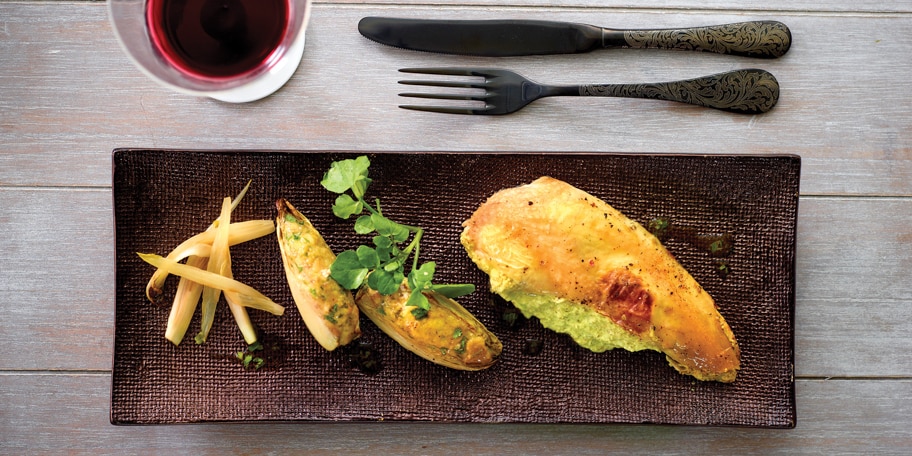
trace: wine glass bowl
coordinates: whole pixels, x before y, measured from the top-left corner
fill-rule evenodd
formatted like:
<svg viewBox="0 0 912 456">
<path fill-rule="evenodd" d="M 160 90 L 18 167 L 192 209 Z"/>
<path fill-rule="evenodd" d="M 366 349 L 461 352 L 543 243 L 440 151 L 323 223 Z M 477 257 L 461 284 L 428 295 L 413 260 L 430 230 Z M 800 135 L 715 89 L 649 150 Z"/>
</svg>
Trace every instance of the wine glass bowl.
<svg viewBox="0 0 912 456">
<path fill-rule="evenodd" d="M 277 91 L 291 78 L 301 61 L 311 5 L 310 0 L 108 0 L 109 16 L 116 35 L 123 49 L 137 67 L 155 81 L 178 92 L 238 103 L 261 99 Z"/>
</svg>

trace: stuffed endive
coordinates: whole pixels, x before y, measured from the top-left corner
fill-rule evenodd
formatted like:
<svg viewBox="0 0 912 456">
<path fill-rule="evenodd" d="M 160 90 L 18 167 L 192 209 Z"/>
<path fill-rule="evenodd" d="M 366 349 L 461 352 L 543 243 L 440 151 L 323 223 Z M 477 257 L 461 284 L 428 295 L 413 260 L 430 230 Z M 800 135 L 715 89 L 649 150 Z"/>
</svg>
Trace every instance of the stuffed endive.
<svg viewBox="0 0 912 456">
<path fill-rule="evenodd" d="M 350 291 L 344 289 L 330 277 L 330 267 L 336 257 L 323 238 L 311 223 L 285 199 L 279 199 L 276 203 L 278 214 L 276 221 L 277 236 L 287 280 L 296 305 L 308 329 L 319 343 L 326 349 L 331 351 L 350 342 L 360 336 L 359 313 Z"/>
<path fill-rule="evenodd" d="M 384 332 L 408 350 L 434 363 L 454 369 L 472 371 L 482 370 L 494 364 L 502 350 L 502 345 L 498 338 L 461 305 L 454 300 L 434 291 L 423 291 L 431 306 L 426 314 L 415 315 L 414 308 L 407 305 L 411 292 L 406 279 L 396 293 L 384 295 L 366 286 L 360 288 L 356 296 L 356 301 L 362 312 Z"/>
</svg>

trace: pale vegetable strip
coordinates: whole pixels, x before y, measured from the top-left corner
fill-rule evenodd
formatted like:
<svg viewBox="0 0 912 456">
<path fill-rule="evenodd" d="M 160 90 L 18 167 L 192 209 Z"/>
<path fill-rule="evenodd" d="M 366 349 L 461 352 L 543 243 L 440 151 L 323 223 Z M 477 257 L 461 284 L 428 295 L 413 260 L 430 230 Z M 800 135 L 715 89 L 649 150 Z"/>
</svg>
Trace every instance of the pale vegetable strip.
<svg viewBox="0 0 912 456">
<path fill-rule="evenodd" d="M 273 221 L 269 220 L 254 220 L 229 224 L 228 244 L 231 246 L 246 242 L 273 233 L 275 229 Z M 168 254 L 167 258 L 176 261 L 180 261 L 193 255 L 205 257 L 210 256 L 210 249 L 217 230 L 209 229 L 191 237 L 179 245 Z M 153 274 L 146 288 L 147 299 L 154 302 L 156 297 L 160 294 L 168 275 L 165 271 L 158 269 Z M 218 226 L 218 219 L 213 225 Z"/>
<path fill-rule="evenodd" d="M 168 274 L 156 270 L 152 277 L 147 285 L 146 292 L 147 297 L 150 301 L 155 302 L 157 297 L 161 294 L 161 290 Z M 231 203 L 231 212 L 237 207 L 248 191 L 251 184 L 252 180 L 248 180 L 246 185 Z M 205 232 L 212 232 L 218 225 L 219 221 L 217 218 L 207 229 Z M 183 245 L 189 243 L 189 239 L 176 248 L 175 250 L 180 249 Z M 178 260 L 169 254 L 168 258 Z M 206 243 L 211 244 L 211 240 Z"/>
<path fill-rule="evenodd" d="M 239 204 L 246 194 L 251 184 L 252 180 L 248 180 L 247 184 L 245 186 L 232 202 L 231 205 L 231 211 L 233 211 Z"/>
<path fill-rule="evenodd" d="M 241 304 L 242 300 L 234 297 L 232 293 L 229 292 L 224 294 L 226 301 L 245 340 L 248 345 L 254 344 L 257 340 L 257 336 L 256 331 L 243 304 Z"/>
<path fill-rule="evenodd" d="M 201 284 L 192 281 L 182 277 L 178 285 L 169 317 L 165 335 L 165 338 L 174 344 L 179 346 L 184 337 L 200 300 L 201 293 L 203 288 Z M 190 256 L 187 260 L 186 265 L 202 269 L 206 267 L 208 260 L 208 250 L 206 256 Z"/>
<path fill-rule="evenodd" d="M 209 263 L 211 265 L 215 260 L 217 271 L 222 275 L 229 278 L 233 278 L 229 245 L 231 209 L 230 198 L 224 198 L 222 212 L 219 218 L 219 227 L 216 236 L 213 241 Z M 225 293 L 225 298 L 231 312 L 247 344 L 251 345 L 257 341 L 256 331 L 245 308 L 234 300 L 231 293 Z"/>
<path fill-rule="evenodd" d="M 264 300 L 259 296 L 232 290 L 223 290 L 223 293 L 230 302 L 234 302 L 239 305 L 245 308 L 251 308 L 265 311 L 277 315 L 282 315 L 284 311 L 284 308 L 270 300 Z"/>
<path fill-rule="evenodd" d="M 230 255 L 228 245 L 228 229 L 230 225 L 231 205 L 231 198 L 225 197 L 223 202 L 214 239 L 213 239 L 210 257 L 207 267 L 207 271 L 232 279 L 230 267 Z M 213 322 L 217 303 L 221 295 L 221 289 L 205 286 L 202 291 L 201 314 L 201 329 L 196 338 L 196 343 L 202 343 L 206 341 Z"/>
<path fill-rule="evenodd" d="M 164 269 L 170 274 L 176 275 L 209 287 L 220 289 L 224 292 L 232 293 L 238 295 L 238 303 L 246 307 L 260 309 L 275 315 L 282 315 L 285 309 L 252 287 L 236 280 L 195 267 L 174 261 L 155 254 L 138 253 L 141 259 L 155 267 Z"/>
<path fill-rule="evenodd" d="M 231 224 L 231 214 L 248 191 L 250 180 L 240 193 L 233 201 L 226 197 L 222 202 L 219 217 L 204 231 L 184 241 L 168 254 L 165 268 L 159 265 L 146 287 L 146 295 L 153 303 L 161 294 L 164 283 L 170 273 L 174 270 L 172 262 L 178 266 L 179 271 L 184 266 L 190 266 L 185 272 L 189 272 L 192 277 L 197 275 L 193 270 L 210 273 L 229 279 L 234 279 L 231 267 L 230 246 L 268 235 L 276 230 L 271 220 L 257 220 Z M 207 282 L 198 283 L 185 276 L 180 279 L 166 330 L 166 339 L 178 346 L 185 335 L 196 308 L 202 299 L 201 331 L 196 337 L 196 343 L 204 343 L 211 329 L 219 296 L 224 291 L 217 287 L 207 286 Z M 244 306 L 249 306 L 280 314 L 285 310 L 258 292 L 253 296 L 231 290 L 224 290 L 225 298 L 246 342 L 251 345 L 256 342 L 256 332 Z M 177 262 L 187 258 L 186 265 Z"/>
<path fill-rule="evenodd" d="M 168 322 L 165 338 L 178 346 L 184 337 L 200 300 L 203 286 L 181 277 L 178 285 Z M 187 264 L 206 269 L 211 251 L 211 244 L 215 236 L 215 231 L 209 230 L 192 237 L 173 250 L 168 258 L 175 261 L 180 261 L 186 258 Z M 266 235 L 274 231 L 274 224 L 268 220 L 255 220 L 251 221 L 229 224 L 229 245 L 234 245 Z M 256 334 L 251 325 L 241 326 L 246 341 L 250 338 L 250 334 Z M 163 270 L 159 269 L 155 272 L 163 279 L 169 275 Z M 160 293 L 162 283 L 156 291 Z M 147 296 L 150 291 L 147 286 Z M 153 285 L 151 280 L 149 286 Z"/>
</svg>

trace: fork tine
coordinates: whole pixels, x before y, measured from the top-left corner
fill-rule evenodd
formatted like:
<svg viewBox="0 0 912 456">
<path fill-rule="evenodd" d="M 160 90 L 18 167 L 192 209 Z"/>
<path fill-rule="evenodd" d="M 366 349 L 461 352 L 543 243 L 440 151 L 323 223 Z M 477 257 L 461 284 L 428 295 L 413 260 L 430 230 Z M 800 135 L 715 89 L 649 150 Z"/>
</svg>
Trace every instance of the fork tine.
<svg viewBox="0 0 912 456">
<path fill-rule="evenodd" d="M 436 68 L 408 68 L 400 69 L 399 72 L 428 75 L 459 76 L 474 76 L 486 78 L 490 75 L 483 70 L 467 68 L 444 67 Z M 470 115 L 487 113 L 489 106 L 482 107 L 399 105 L 399 107 L 404 109 L 427 112 Z M 406 85 L 451 88 L 485 89 L 487 83 L 483 80 L 469 81 L 436 81 L 414 80 L 402 80 L 398 83 Z M 442 94 L 420 93 L 400 93 L 399 95 L 405 97 L 428 99 L 472 101 L 485 101 L 490 94 Z"/>
<path fill-rule="evenodd" d="M 411 105 L 401 105 L 398 107 L 405 109 L 419 111 L 439 113 L 460 114 L 470 115 L 484 113 L 485 109 L 483 109 L 460 107 L 427 106 Z"/>
<path fill-rule="evenodd" d="M 428 99 L 453 100 L 483 101 L 485 97 L 476 95 L 466 94 L 441 94 L 419 93 L 400 93 L 399 96 L 406 97 Z"/>
<path fill-rule="evenodd" d="M 445 67 L 438 67 L 436 68 L 406 68 L 398 70 L 405 73 L 426 74 L 441 75 L 466 76 L 483 76 L 483 74 L 473 69 L 467 68 Z"/>
<path fill-rule="evenodd" d="M 469 82 L 447 81 L 431 81 L 409 80 L 403 80 L 399 81 L 399 84 L 408 85 L 413 85 L 437 87 L 458 88 L 484 88 L 484 84 L 480 82 Z"/>
</svg>

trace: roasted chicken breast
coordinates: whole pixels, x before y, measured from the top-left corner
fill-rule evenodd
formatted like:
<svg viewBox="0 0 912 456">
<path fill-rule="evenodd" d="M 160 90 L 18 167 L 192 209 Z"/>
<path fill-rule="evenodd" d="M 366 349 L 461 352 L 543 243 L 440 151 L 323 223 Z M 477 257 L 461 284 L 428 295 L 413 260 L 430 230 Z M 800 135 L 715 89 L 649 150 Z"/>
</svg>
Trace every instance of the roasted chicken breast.
<svg viewBox="0 0 912 456">
<path fill-rule="evenodd" d="M 733 334 L 711 297 L 650 232 L 603 201 L 562 181 L 548 177 L 542 177 L 529 184 L 496 192 L 465 222 L 461 242 L 476 265 L 490 276 L 491 290 L 509 300 L 528 317 L 536 316 L 545 327 L 570 335 L 581 346 L 597 352 L 618 348 L 634 351 L 647 349 L 663 352 L 671 365 L 680 372 L 702 380 L 733 382 L 740 367 L 740 350 Z"/>
</svg>

